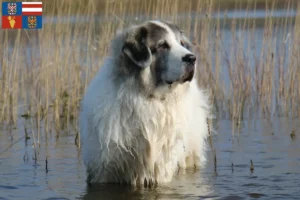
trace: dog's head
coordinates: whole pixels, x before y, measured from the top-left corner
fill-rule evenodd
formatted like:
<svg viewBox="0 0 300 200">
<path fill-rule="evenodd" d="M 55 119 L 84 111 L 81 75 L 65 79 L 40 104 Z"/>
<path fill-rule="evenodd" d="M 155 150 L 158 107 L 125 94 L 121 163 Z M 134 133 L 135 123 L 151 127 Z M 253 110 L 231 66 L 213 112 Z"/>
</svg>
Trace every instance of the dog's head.
<svg viewBox="0 0 300 200">
<path fill-rule="evenodd" d="M 150 21 L 138 26 L 132 27 L 123 33 L 123 44 L 116 44 L 123 46 L 120 50 L 122 61 L 127 69 L 132 69 L 128 71 L 136 70 L 140 72 L 144 70 L 150 70 L 149 77 L 156 86 L 166 85 L 170 85 L 174 83 L 183 83 L 187 81 L 191 81 L 194 75 L 196 57 L 190 50 L 191 44 L 187 38 L 179 28 L 177 25 L 168 22 Z"/>
</svg>

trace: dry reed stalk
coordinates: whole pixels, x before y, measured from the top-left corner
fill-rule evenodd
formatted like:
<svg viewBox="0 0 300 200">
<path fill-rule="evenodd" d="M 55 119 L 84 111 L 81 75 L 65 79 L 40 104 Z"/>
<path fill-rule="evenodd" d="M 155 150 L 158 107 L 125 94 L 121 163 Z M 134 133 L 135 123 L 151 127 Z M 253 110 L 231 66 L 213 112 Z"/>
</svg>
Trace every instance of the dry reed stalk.
<svg viewBox="0 0 300 200">
<path fill-rule="evenodd" d="M 272 15 L 278 6 L 283 4 L 279 1 L 266 1 L 265 10 L 268 14 L 261 28 L 261 20 L 251 19 L 229 19 L 221 14 L 224 5 L 219 4 L 217 0 L 187 1 L 156 0 L 144 1 L 137 4 L 135 0 L 123 1 L 109 1 L 103 2 L 92 0 L 85 1 L 75 0 L 72 4 L 66 0 L 62 4 L 55 0 L 44 4 L 47 11 L 47 16 L 56 16 L 48 18 L 49 22 L 40 31 L 26 31 L 20 30 L 15 32 L 1 31 L 0 36 L 2 47 L 0 51 L 1 76 L 0 91 L 0 122 L 9 126 L 17 124 L 20 115 L 29 112 L 29 117 L 34 117 L 37 129 L 37 141 L 40 141 L 42 126 L 47 134 L 54 126 L 58 137 L 62 128 L 70 132 L 70 127 L 77 126 L 80 103 L 81 98 L 91 80 L 99 69 L 103 61 L 103 57 L 108 54 L 109 42 L 117 30 L 121 30 L 131 24 L 139 23 L 145 19 L 154 19 L 171 20 L 178 23 L 192 39 L 195 44 L 195 49 L 199 56 L 198 62 L 199 72 L 199 84 L 210 91 L 215 109 L 220 118 L 226 115 L 232 120 L 234 125 L 245 119 L 245 112 L 250 116 L 257 111 L 264 113 L 266 118 L 276 113 L 277 115 L 300 116 L 299 100 L 300 96 L 300 84 L 299 53 L 300 24 L 299 17 L 300 11 L 298 2 L 296 19 L 285 17 L 281 19 L 274 19 Z M 262 4 L 260 0 L 242 2 L 235 1 L 235 10 L 243 10 L 246 14 L 256 10 Z M 257 35 L 263 29 L 261 52 L 257 50 Z M 284 10 L 291 11 L 296 7 L 294 1 L 289 0 Z M 233 42 L 228 45 L 223 42 L 228 38 Z M 32 47 L 29 51 L 25 47 Z M 287 50 L 287 44 L 291 44 Z M 71 22 L 75 19 L 76 23 Z"/>
</svg>

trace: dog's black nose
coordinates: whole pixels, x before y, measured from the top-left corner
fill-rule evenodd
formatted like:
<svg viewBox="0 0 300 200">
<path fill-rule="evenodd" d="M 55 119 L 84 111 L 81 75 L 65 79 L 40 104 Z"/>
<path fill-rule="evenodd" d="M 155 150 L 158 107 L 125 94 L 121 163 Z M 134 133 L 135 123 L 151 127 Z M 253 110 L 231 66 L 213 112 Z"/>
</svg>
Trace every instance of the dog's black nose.
<svg viewBox="0 0 300 200">
<path fill-rule="evenodd" d="M 196 56 L 192 54 L 186 54 L 183 58 L 182 56 L 182 61 L 187 63 L 190 64 L 194 65 L 196 60 Z"/>
</svg>

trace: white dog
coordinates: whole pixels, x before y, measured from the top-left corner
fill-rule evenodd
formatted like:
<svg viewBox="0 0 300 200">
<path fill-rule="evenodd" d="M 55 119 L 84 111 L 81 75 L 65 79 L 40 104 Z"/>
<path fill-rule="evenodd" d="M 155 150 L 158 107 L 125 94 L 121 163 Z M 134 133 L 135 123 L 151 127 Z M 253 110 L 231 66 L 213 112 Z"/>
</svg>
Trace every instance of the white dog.
<svg viewBox="0 0 300 200">
<path fill-rule="evenodd" d="M 116 36 L 112 42 L 110 56 L 106 59 L 104 64 L 89 86 L 81 104 L 80 123 L 80 130 L 83 158 L 87 171 L 87 183 L 118 183 L 151 185 L 155 183 L 165 183 L 170 181 L 179 168 L 184 168 L 199 166 L 205 158 L 205 140 L 208 134 L 207 120 L 209 109 L 207 97 L 198 87 L 194 75 L 196 58 L 190 50 L 190 42 L 176 25 L 171 23 L 155 21 L 149 21 L 141 25 L 132 27 Z"/>
</svg>

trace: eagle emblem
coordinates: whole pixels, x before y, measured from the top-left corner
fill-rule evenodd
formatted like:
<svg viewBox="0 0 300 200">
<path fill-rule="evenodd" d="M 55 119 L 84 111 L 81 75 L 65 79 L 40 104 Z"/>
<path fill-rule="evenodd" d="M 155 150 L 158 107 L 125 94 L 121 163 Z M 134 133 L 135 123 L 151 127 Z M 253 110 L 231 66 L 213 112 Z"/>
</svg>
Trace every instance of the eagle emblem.
<svg viewBox="0 0 300 200">
<path fill-rule="evenodd" d="M 17 4 L 15 3 L 8 3 L 7 6 L 7 10 L 9 15 L 16 15 L 17 9 Z"/>
<path fill-rule="evenodd" d="M 31 28 L 36 28 L 37 23 L 37 19 L 36 16 L 29 16 L 28 19 L 28 27 Z"/>
</svg>

